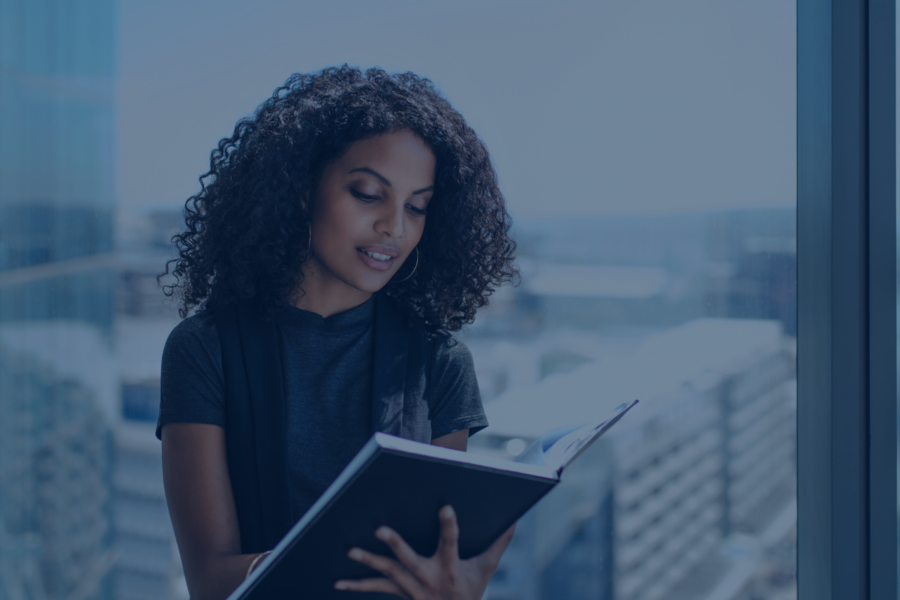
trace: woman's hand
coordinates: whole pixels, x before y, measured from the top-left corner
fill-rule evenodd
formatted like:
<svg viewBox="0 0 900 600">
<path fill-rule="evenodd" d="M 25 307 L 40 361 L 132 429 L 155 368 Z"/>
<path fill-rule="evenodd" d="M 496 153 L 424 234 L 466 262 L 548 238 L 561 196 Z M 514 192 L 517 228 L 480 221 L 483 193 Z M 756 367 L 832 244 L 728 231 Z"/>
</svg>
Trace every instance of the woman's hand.
<svg viewBox="0 0 900 600">
<path fill-rule="evenodd" d="M 435 554 L 428 558 L 418 555 L 396 532 L 386 527 L 380 527 L 375 535 L 392 549 L 397 559 L 393 559 L 354 548 L 349 551 L 349 557 L 385 574 L 385 578 L 373 578 L 358 580 L 341 580 L 335 583 L 335 589 L 394 594 L 408 600 L 480 600 L 490 579 L 496 570 L 502 555 L 512 539 L 515 525 L 510 528 L 482 554 L 467 560 L 460 560 L 458 549 L 459 530 L 455 513 L 451 506 L 444 506 L 439 513 L 441 524 L 441 537 Z"/>
</svg>

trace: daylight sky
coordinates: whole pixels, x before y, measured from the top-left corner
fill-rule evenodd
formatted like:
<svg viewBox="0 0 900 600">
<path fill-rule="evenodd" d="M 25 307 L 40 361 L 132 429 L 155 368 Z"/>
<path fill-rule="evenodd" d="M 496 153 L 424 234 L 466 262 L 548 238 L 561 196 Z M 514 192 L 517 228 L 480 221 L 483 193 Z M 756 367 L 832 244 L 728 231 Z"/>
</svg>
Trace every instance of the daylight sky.
<svg viewBox="0 0 900 600">
<path fill-rule="evenodd" d="M 328 1 L 226 0 L 121 0 L 118 113 L 118 198 L 125 205 L 178 205 L 199 189 L 198 176 L 207 170 L 210 149 L 291 74 L 343 63 L 415 72 L 433 79 L 485 141 L 494 160 L 511 211 L 518 217 L 674 212 L 731 207 L 793 205 L 795 201 L 795 2 L 784 0 L 602 0 L 576 2 L 515 0 L 332 0 Z"/>
</svg>

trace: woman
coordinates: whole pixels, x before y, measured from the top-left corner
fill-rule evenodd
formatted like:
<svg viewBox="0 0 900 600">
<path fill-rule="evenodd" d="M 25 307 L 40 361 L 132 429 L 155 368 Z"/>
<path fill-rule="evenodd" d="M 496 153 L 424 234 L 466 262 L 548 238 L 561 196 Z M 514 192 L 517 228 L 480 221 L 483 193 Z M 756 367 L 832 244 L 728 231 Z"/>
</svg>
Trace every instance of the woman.
<svg viewBox="0 0 900 600">
<path fill-rule="evenodd" d="M 182 321 L 170 335 L 163 355 L 161 408 L 157 434 L 162 441 L 166 495 L 192 599 L 225 598 L 324 491 L 376 429 L 464 451 L 468 436 L 487 425 L 468 349 L 448 335 L 470 321 L 497 286 L 515 278 L 510 220 L 486 149 L 462 118 L 427 80 L 411 74 L 390 75 L 376 68 L 363 72 L 346 66 L 311 75 L 295 74 L 216 148 L 200 192 L 186 203 L 187 232 L 175 237 L 179 252 L 172 271 L 179 281 L 165 290 L 179 298 Z M 440 511 L 442 538 L 436 555 L 419 557 L 392 531 L 382 526 L 375 534 L 393 550 L 393 558 L 352 549 L 349 556 L 385 574 L 382 578 L 335 582 L 338 589 L 385 592 L 408 598 L 480 598 L 511 536 L 511 530 L 481 556 L 460 562 L 455 544 L 458 531 L 451 507 Z"/>
</svg>

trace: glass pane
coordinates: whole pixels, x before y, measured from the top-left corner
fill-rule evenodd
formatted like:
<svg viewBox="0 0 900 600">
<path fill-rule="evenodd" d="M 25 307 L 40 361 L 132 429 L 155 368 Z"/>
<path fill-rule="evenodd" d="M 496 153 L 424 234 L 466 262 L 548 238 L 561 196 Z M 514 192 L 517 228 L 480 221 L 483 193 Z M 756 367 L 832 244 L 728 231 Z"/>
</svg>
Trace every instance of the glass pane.
<svg viewBox="0 0 900 600">
<path fill-rule="evenodd" d="M 652 2 L 388 3 L 256 3 L 253 11 L 209 0 L 146 3 L 93 0 L 70 6 L 44 0 L 0 2 L 0 486 L 0 598 L 188 598 L 162 487 L 160 444 L 155 437 L 161 351 L 179 316 L 155 281 L 174 251 L 169 238 L 184 227 L 180 208 L 208 167 L 210 149 L 290 75 L 346 62 L 431 77 L 488 145 L 514 220 L 522 283 L 499 291 L 459 337 L 470 348 L 491 427 L 470 438 L 470 450 L 510 458 L 533 437 L 553 427 L 578 424 L 635 397 L 642 401 L 626 419 L 573 465 L 564 482 L 523 519 L 485 599 L 722 600 L 795 598 L 795 361 L 796 336 L 795 185 L 795 16 L 793 3 Z"/>
</svg>

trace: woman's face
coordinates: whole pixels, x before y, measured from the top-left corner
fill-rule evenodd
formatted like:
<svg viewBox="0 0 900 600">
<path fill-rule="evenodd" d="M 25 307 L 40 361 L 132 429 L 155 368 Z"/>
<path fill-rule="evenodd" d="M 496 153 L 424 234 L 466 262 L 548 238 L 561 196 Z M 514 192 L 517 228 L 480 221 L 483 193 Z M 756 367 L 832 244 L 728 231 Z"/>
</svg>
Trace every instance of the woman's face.
<svg viewBox="0 0 900 600">
<path fill-rule="evenodd" d="M 356 142 L 339 158 L 326 167 L 313 200 L 311 220 L 312 242 L 311 269 L 304 268 L 306 280 L 323 291 L 371 294 L 381 289 L 414 252 L 424 230 L 426 209 L 433 192 L 436 159 L 429 146 L 412 131 L 401 130 Z"/>
</svg>

